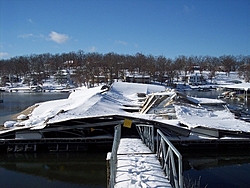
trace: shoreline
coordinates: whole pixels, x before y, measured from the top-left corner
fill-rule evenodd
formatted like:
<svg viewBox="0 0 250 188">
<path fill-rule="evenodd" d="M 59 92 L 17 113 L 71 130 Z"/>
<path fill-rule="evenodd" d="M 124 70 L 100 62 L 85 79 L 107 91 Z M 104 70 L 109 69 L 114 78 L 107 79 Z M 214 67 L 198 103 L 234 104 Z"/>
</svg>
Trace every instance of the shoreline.
<svg viewBox="0 0 250 188">
<path fill-rule="evenodd" d="M 35 108 L 39 106 L 39 104 L 35 104 L 31 106 L 30 106 L 24 110 L 16 114 L 15 114 L 10 118 L 13 120 L 18 120 L 17 117 L 22 114 L 28 116 L 30 115 L 28 114 L 31 114 Z"/>
</svg>

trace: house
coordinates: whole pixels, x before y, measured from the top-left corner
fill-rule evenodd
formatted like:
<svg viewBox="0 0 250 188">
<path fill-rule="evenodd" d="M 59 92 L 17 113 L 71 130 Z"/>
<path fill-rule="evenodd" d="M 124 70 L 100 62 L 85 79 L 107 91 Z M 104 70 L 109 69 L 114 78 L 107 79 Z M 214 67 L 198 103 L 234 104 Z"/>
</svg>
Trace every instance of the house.
<svg viewBox="0 0 250 188">
<path fill-rule="evenodd" d="M 148 75 L 142 75 L 139 74 L 135 75 L 126 75 L 125 79 L 123 79 L 127 82 L 138 83 L 144 83 L 148 84 L 151 83 L 151 77 Z"/>
<path fill-rule="evenodd" d="M 199 73 L 195 73 L 193 74 L 187 75 L 187 80 L 188 84 L 193 85 L 198 85 L 203 84 L 205 80 L 204 80 L 203 76 Z"/>
</svg>

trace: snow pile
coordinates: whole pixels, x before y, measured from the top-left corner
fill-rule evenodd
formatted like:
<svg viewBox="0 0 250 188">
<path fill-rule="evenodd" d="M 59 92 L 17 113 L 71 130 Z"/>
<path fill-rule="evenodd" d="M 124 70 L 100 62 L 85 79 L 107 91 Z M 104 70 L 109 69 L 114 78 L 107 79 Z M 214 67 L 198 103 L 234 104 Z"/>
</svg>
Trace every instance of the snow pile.
<svg viewBox="0 0 250 188">
<path fill-rule="evenodd" d="M 15 121 L 6 121 L 4 124 L 5 129 L 6 128 L 10 128 L 14 126 L 17 122 Z"/>
<path fill-rule="evenodd" d="M 17 115 L 17 119 L 20 120 L 24 120 L 28 119 L 28 116 L 24 114 L 20 114 L 18 117 Z"/>
<path fill-rule="evenodd" d="M 203 108 L 194 108 L 192 107 L 175 105 L 176 115 L 179 121 L 184 124 L 188 126 L 190 128 L 194 128 L 199 126 L 218 129 L 227 130 L 239 131 L 250 132 L 250 123 L 245 122 L 234 118 L 234 115 L 230 112 L 226 110 L 216 111 L 208 111 L 207 109 Z"/>
</svg>

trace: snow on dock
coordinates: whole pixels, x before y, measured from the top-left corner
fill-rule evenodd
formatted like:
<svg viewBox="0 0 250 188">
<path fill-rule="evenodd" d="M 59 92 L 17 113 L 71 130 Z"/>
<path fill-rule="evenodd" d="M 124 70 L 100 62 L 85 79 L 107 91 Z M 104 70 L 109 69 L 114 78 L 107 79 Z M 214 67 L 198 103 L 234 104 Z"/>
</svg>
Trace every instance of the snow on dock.
<svg viewBox="0 0 250 188">
<path fill-rule="evenodd" d="M 129 138 L 122 138 L 120 141 L 119 147 L 117 153 L 119 155 L 129 154 L 144 153 L 144 154 L 148 153 L 152 153 L 152 151 L 143 143 L 141 139 L 139 139 L 133 138 L 135 139 Z"/>
<path fill-rule="evenodd" d="M 130 187 L 128 188 L 139 187 L 162 187 L 166 188 L 171 186 L 163 171 L 159 161 L 154 153 L 143 143 L 141 139 L 129 138 L 122 138 L 120 142 L 117 154 L 117 166 L 116 181 L 115 188 L 123 188 Z"/>
</svg>

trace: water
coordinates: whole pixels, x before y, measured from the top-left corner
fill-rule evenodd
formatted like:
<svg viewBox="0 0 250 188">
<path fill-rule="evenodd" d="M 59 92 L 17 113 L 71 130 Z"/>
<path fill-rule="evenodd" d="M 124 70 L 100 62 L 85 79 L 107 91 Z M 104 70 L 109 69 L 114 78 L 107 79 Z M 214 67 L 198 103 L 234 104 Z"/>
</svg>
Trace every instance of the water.
<svg viewBox="0 0 250 188">
<path fill-rule="evenodd" d="M 211 151 L 207 152 L 206 150 L 200 150 L 189 152 L 181 152 L 183 159 L 184 179 L 187 181 L 191 181 L 192 183 L 197 182 L 200 178 L 200 187 L 202 188 L 207 186 L 209 188 L 217 187 L 236 188 L 242 188 L 249 187 L 250 181 L 249 177 L 250 167 L 250 149 L 243 150 L 237 149 L 239 150 L 233 150 L 227 151 L 229 150 L 219 151 Z"/>
<path fill-rule="evenodd" d="M 8 154 L 4 153 L 0 153 L 0 173 L 1 177 L 0 186 L 2 188 L 24 188 L 28 187 L 45 188 L 77 188 L 81 187 L 92 188 L 102 188 L 106 187 L 106 153 L 112 149 L 110 148 L 103 151 L 91 151 L 79 153 L 75 152 L 67 153 L 23 153 L 25 154 L 14 153 Z M 3 124 L 6 120 L 10 120 L 13 115 L 20 112 L 33 104 L 45 101 L 59 99 L 67 98 L 69 94 L 65 93 L 1 93 L 4 102 L 0 104 L 0 124 Z"/>
<path fill-rule="evenodd" d="M 6 120 L 10 120 L 13 115 L 18 113 L 22 111 L 28 107 L 36 103 L 42 102 L 50 100 L 60 99 L 64 99 L 68 97 L 70 93 L 16 93 L 0 92 L 1 98 L 3 101 L 3 103 L 0 103 L 0 125 L 2 125 Z"/>
<path fill-rule="evenodd" d="M 102 188 L 106 187 L 106 154 L 110 150 L 104 151 L 96 151 L 78 153 L 74 152 L 70 153 L 44 153 L 20 154 L 14 153 L 10 154 L 0 153 L 0 173 L 1 177 L 0 188 L 45 187 L 72 188 L 85 187 Z M 190 181 L 192 186 L 197 180 L 202 188 L 206 186 L 209 188 L 219 187 L 236 188 L 248 187 L 250 184 L 249 171 L 250 173 L 250 149 L 242 151 L 217 151 L 211 152 L 201 151 L 181 152 L 183 159 L 184 181 Z M 9 120 L 11 116 L 23 110 L 29 106 L 39 102 L 55 99 L 67 98 L 69 94 L 55 93 L 41 93 L 37 94 L 31 93 L 3 93 L 3 97 L 4 103 L 0 104 L 0 124 L 6 120 Z M 200 92 L 188 91 L 188 94 L 193 96 L 215 98 L 221 93 L 216 91 L 204 92 Z M 237 101 L 228 101 L 235 105 L 246 105 L 250 110 L 250 103 L 245 103 Z"/>
<path fill-rule="evenodd" d="M 201 188 L 205 187 L 212 188 L 222 187 L 233 188 L 242 188 L 249 187 L 250 183 L 249 173 L 250 171 L 250 148 L 242 150 L 241 149 L 228 151 L 229 150 L 221 151 L 211 151 L 207 152 L 205 149 L 203 150 L 188 152 L 189 151 L 182 152 L 184 164 L 184 177 L 185 181 L 192 181 L 191 185 L 198 181 Z M 207 92 L 199 92 L 192 90 L 188 91 L 185 91 L 185 93 L 191 96 L 212 98 L 215 99 L 223 92 L 214 90 Z M 230 105 L 244 107 L 250 111 L 250 101 L 241 101 L 228 99 L 224 101 Z"/>
<path fill-rule="evenodd" d="M 85 187 L 88 188 L 102 188 L 106 187 L 106 164 L 105 160 L 106 156 L 106 152 L 95 152 L 91 152 L 73 153 L 29 153 L 19 154 L 15 153 L 7 154 L 0 154 L 0 172 L 1 176 L 0 187 L 3 188 L 25 188 L 29 187 L 44 188 L 81 188 Z"/>
</svg>

